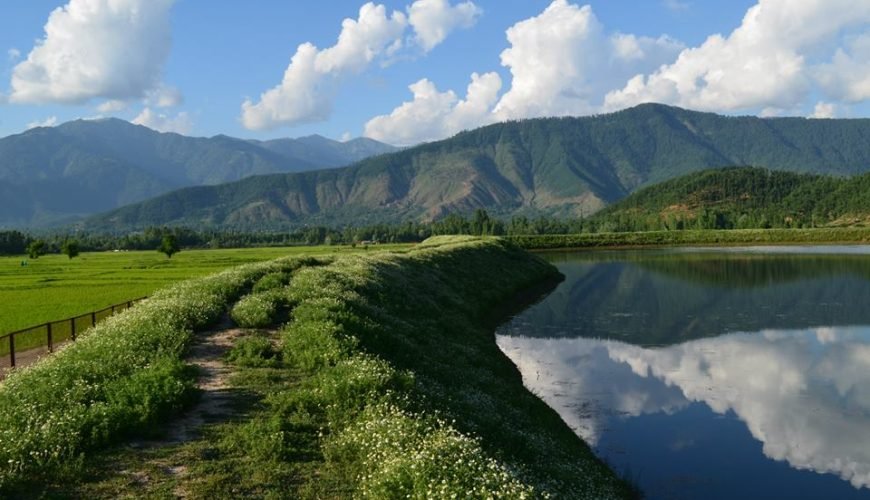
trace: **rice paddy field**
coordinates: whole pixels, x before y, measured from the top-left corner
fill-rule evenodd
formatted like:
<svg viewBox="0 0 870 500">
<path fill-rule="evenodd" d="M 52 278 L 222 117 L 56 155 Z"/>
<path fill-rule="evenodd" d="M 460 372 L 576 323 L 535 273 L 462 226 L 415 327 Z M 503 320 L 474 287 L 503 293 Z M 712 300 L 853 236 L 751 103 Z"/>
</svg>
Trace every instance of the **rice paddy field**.
<svg viewBox="0 0 870 500">
<path fill-rule="evenodd" d="M 82 253 L 78 258 L 70 259 L 63 255 L 45 255 L 37 259 L 25 259 L 20 256 L 0 257 L 0 334 L 101 309 L 122 302 L 148 295 L 159 288 L 185 279 L 202 276 L 245 263 L 269 260 L 290 255 L 317 255 L 358 252 L 403 248 L 403 245 L 380 245 L 369 249 L 334 246 L 310 246 L 231 249 L 185 250 L 168 259 L 157 251 L 138 251 Z"/>
</svg>

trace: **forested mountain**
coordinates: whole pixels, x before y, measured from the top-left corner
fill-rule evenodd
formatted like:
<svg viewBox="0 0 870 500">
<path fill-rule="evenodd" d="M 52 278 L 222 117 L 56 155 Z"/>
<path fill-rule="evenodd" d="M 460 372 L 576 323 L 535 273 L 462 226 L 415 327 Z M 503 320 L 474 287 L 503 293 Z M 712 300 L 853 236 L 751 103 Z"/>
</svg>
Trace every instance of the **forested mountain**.
<svg viewBox="0 0 870 500">
<path fill-rule="evenodd" d="M 231 184 L 178 191 L 91 219 L 92 227 L 121 230 L 157 224 L 206 224 L 212 226 L 256 228 L 281 227 L 306 223 L 357 224 L 413 218 L 424 220 L 483 207 L 494 214 L 544 214 L 560 216 L 587 216 L 647 185 L 711 167 L 738 165 L 757 165 L 776 170 L 843 175 L 870 172 L 870 120 L 819 120 L 799 118 L 728 117 L 654 104 L 646 104 L 611 114 L 577 118 L 550 118 L 501 123 L 458 134 L 452 138 L 364 160 L 347 168 L 295 174 L 255 177 Z"/>
<path fill-rule="evenodd" d="M 309 170 L 347 164 L 369 155 L 395 149 L 368 139 L 341 143 L 320 137 L 289 140 L 295 146 L 285 151 L 279 147 L 265 147 L 271 144 L 282 144 L 285 140 L 270 141 L 261 145 L 249 141 L 223 136 L 196 138 L 170 133 L 162 133 L 118 119 L 78 120 L 55 127 L 39 127 L 0 140 L 0 226 L 37 226 L 110 209 L 149 198 L 185 186 L 218 184 L 260 174 Z"/>
<path fill-rule="evenodd" d="M 765 170 L 761 168 L 740 167 L 711 170 L 694 173 L 644 188 L 595 215 L 589 222 L 591 228 L 600 231 L 627 231 L 673 229 L 709 229 L 870 225 L 870 173 L 849 177 L 838 177 Z"/>
</svg>

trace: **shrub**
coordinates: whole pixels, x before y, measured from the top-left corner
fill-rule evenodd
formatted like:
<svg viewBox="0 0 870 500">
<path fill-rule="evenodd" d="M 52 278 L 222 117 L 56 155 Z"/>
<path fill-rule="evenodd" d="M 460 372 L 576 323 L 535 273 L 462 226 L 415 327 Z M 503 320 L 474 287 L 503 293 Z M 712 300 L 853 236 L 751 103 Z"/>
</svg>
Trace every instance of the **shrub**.
<svg viewBox="0 0 870 500">
<path fill-rule="evenodd" d="M 239 366 L 256 367 L 272 367 L 277 366 L 280 362 L 279 352 L 276 351 L 270 340 L 263 336 L 253 335 L 240 338 L 237 340 L 232 348 L 227 354 L 227 360 L 232 363 Z"/>
</svg>

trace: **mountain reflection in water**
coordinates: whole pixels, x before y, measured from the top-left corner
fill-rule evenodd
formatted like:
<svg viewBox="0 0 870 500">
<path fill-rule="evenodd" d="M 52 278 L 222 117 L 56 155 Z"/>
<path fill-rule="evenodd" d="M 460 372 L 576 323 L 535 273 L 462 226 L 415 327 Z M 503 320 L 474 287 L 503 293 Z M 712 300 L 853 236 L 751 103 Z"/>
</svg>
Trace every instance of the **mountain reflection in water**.
<svg viewBox="0 0 870 500">
<path fill-rule="evenodd" d="M 763 470 L 773 484 L 748 489 L 750 496 L 810 497 L 823 493 L 830 497 L 868 495 L 870 484 L 870 256 L 766 255 L 751 252 L 707 253 L 656 251 L 651 252 L 591 253 L 551 257 L 567 279 L 546 298 L 498 329 L 496 342 L 521 370 L 525 382 L 604 458 L 618 467 L 659 475 L 681 475 L 679 457 L 696 456 L 687 466 L 710 482 L 698 489 L 680 486 L 666 494 L 650 477 L 640 477 L 641 488 L 652 497 L 691 495 L 717 487 L 732 488 L 722 496 L 747 494 L 730 483 Z M 699 457 L 709 455 L 712 468 L 719 452 L 733 461 L 751 463 L 754 472 L 742 471 L 739 464 L 727 465 L 728 471 L 704 471 Z M 807 470 L 836 475 L 858 489 L 831 482 L 830 476 L 806 475 Z M 654 450 L 632 449 L 632 441 L 645 442 Z M 701 444 L 713 448 L 690 453 L 685 450 Z M 747 458 L 759 452 L 772 464 L 759 466 L 762 457 Z M 773 462 L 787 463 L 792 469 L 779 470 Z"/>
</svg>

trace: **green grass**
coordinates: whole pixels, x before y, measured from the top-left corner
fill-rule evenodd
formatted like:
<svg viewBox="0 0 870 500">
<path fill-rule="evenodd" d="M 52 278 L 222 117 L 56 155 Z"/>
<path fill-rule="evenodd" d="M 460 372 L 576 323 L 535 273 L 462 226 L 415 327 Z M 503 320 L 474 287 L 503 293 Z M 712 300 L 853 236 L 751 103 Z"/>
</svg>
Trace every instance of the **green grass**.
<svg viewBox="0 0 870 500">
<path fill-rule="evenodd" d="M 327 498 L 528 498 L 541 497 L 604 498 L 629 496 L 631 492 L 547 406 L 524 388 L 520 374 L 494 343 L 492 311 L 526 288 L 557 276 L 556 268 L 502 240 L 442 237 L 425 242 L 412 252 L 341 256 L 309 265 L 289 259 L 237 269 L 173 286 L 142 305 L 103 324 L 84 341 L 10 378 L 0 393 L 0 480 L 10 495 L 31 488 L 30 493 L 78 497 L 166 496 L 181 488 L 192 497 Z M 141 452 L 125 446 L 105 453 L 96 451 L 164 428 L 189 396 L 190 376 L 178 361 L 192 333 L 251 290 L 266 274 L 292 272 L 289 284 L 268 278 L 269 289 L 282 291 L 293 308 L 288 323 L 275 335 L 254 334 L 239 340 L 226 358 L 237 366 L 235 385 L 239 414 L 228 421 L 207 425 L 200 440 Z M 169 466 L 182 466 L 189 472 L 182 480 L 164 471 Z M 128 474 L 132 470 L 158 477 L 141 484 Z"/>
<path fill-rule="evenodd" d="M 163 431 L 165 422 L 188 404 L 194 395 L 194 375 L 181 359 L 196 332 L 215 322 L 235 300 L 265 274 L 292 270 L 308 263 L 308 259 L 288 258 L 239 266 L 211 276 L 182 282 L 156 292 L 146 301 L 97 325 L 69 347 L 26 368 L 10 373 L 0 389 L 0 490 L 17 487 L 22 482 L 37 481 L 65 468 L 75 468 L 86 452 L 115 443 L 129 436 L 145 436 Z"/>
<path fill-rule="evenodd" d="M 184 250 L 169 259 L 155 251 L 84 253 L 72 260 L 63 255 L 46 255 L 34 260 L 29 260 L 26 268 L 20 265 L 24 257 L 0 257 L 0 334 L 101 309 L 108 306 L 151 294 L 158 289 L 179 281 L 209 274 L 241 264 L 268 260 L 290 255 L 338 254 L 363 251 L 347 247 L 327 246 L 200 250 Z M 402 246 L 380 245 L 378 249 L 402 248 Z"/>
<path fill-rule="evenodd" d="M 790 229 L 749 229 L 715 230 L 652 231 L 640 232 L 591 233 L 556 235 L 517 235 L 506 238 L 525 249 L 590 248 L 644 246 L 728 245 L 807 244 L 833 244 L 837 243 L 862 244 L 870 243 L 870 228 L 845 227 L 840 228 Z"/>
</svg>

